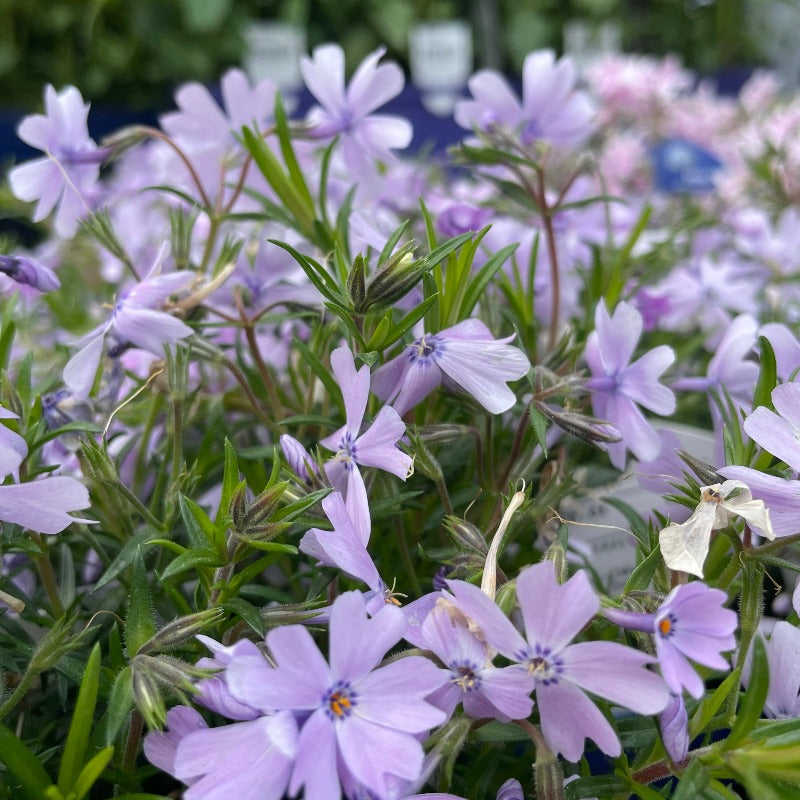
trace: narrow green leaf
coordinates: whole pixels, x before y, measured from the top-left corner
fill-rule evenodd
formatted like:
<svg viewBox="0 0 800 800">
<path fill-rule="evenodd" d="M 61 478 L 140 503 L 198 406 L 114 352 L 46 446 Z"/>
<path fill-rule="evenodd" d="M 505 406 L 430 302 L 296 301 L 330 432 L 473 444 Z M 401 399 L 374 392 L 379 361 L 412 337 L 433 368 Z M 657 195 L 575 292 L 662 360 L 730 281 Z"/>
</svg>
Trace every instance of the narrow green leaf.
<svg viewBox="0 0 800 800">
<path fill-rule="evenodd" d="M 222 604 L 222 608 L 234 614 L 243 620 L 256 633 L 262 638 L 265 633 L 265 628 L 261 613 L 256 607 L 241 598 L 233 598 Z"/>
<path fill-rule="evenodd" d="M 703 791 L 709 782 L 710 776 L 701 762 L 696 758 L 691 760 L 689 765 L 682 775 L 672 796 L 672 800 L 695 800 Z"/>
<path fill-rule="evenodd" d="M 188 569 L 203 567 L 212 568 L 218 568 L 224 564 L 216 551 L 209 548 L 190 550 L 175 558 L 164 570 L 160 576 L 160 580 L 166 580 L 175 576 L 183 572 Z M 145 643 L 141 642 L 140 646 Z"/>
<path fill-rule="evenodd" d="M 296 337 L 292 342 L 300 352 L 307 364 L 324 385 L 330 397 L 338 401 L 341 396 L 341 391 L 332 375 L 323 365 L 314 353 L 310 350 L 306 344 Z"/>
<path fill-rule="evenodd" d="M 271 516 L 270 520 L 275 522 L 288 521 L 292 520 L 319 502 L 330 493 L 331 489 L 325 488 L 311 493 L 296 501 L 279 509 Z"/>
<path fill-rule="evenodd" d="M 752 406 L 753 410 L 760 405 L 774 411 L 771 395 L 777 384 L 777 367 L 775 354 L 770 342 L 765 336 L 759 336 L 760 356 L 760 369 Z"/>
<path fill-rule="evenodd" d="M 141 646 L 149 640 L 155 633 L 155 628 L 148 576 L 141 549 L 138 549 L 134 560 L 128 612 L 125 632 L 126 648 L 129 658 L 133 658 Z"/>
<path fill-rule="evenodd" d="M 196 503 L 183 495 L 179 495 L 179 509 L 192 547 L 201 548 L 214 547 L 216 538 L 216 527 L 201 507 Z"/>
<path fill-rule="evenodd" d="M 551 422 L 538 410 L 535 403 L 531 403 L 529 407 L 529 418 L 530 424 L 538 443 L 541 448 L 546 459 L 548 452 L 546 437 L 547 432 Z"/>
<path fill-rule="evenodd" d="M 433 293 L 427 297 L 418 305 L 398 322 L 389 332 L 375 349 L 380 350 L 384 350 L 389 347 L 397 341 L 415 326 L 427 313 L 433 304 L 437 302 L 439 296 L 438 293 Z"/>
<path fill-rule="evenodd" d="M 313 209 L 313 201 L 302 171 L 297 160 L 292 144 L 287 120 L 280 94 L 276 94 L 274 114 L 277 133 L 282 155 L 288 171 L 294 189 L 309 208 Z"/>
<path fill-rule="evenodd" d="M 712 693 L 703 698 L 689 723 L 689 734 L 692 739 L 704 731 L 711 722 L 729 695 L 731 691 L 737 691 L 740 677 L 733 671 Z"/>
<path fill-rule="evenodd" d="M 101 653 L 99 644 L 95 644 L 88 659 L 75 706 L 58 774 L 58 787 L 63 794 L 72 789 L 81 770 L 89 737 L 93 724 L 99 684 Z"/>
<path fill-rule="evenodd" d="M 114 746 L 108 746 L 97 753 L 82 769 L 76 780 L 70 800 L 73 796 L 75 800 L 82 800 L 103 772 L 110 761 L 114 751 Z"/>
<path fill-rule="evenodd" d="M 631 527 L 631 531 L 639 543 L 643 548 L 647 549 L 649 545 L 649 541 L 648 526 L 642 518 L 631 506 L 617 498 L 611 497 L 602 497 L 603 501 L 610 505 L 623 515 Z"/>
<path fill-rule="evenodd" d="M 119 671 L 114 681 L 109 697 L 102 743 L 109 745 L 114 743 L 126 722 L 133 707 L 134 702 L 131 679 L 131 668 L 129 664 Z"/>
<path fill-rule="evenodd" d="M 761 715 L 769 686 L 769 672 L 764 642 L 761 636 L 757 635 L 753 637 L 751 649 L 751 667 L 748 687 L 740 702 L 737 714 L 737 718 L 723 746 L 727 750 L 732 749 L 747 736 L 755 726 Z"/>
<path fill-rule="evenodd" d="M 623 593 L 645 590 L 650 584 L 657 569 L 662 561 L 659 548 L 655 548 L 633 570 L 624 587 Z"/>
<path fill-rule="evenodd" d="M 138 552 L 147 553 L 151 546 L 147 543 L 157 532 L 152 528 L 148 526 L 136 533 L 123 547 L 102 576 L 96 583 L 90 593 L 95 592 L 116 578 L 121 572 L 129 567 L 134 561 Z"/>
<path fill-rule="evenodd" d="M 52 783 L 44 768 L 38 759 L 11 730 L 0 724 L 0 760 L 21 784 L 25 795 L 31 800 L 42 800 L 47 789 Z"/>
<path fill-rule="evenodd" d="M 468 287 L 459 309 L 458 319 L 464 319 L 469 316 L 490 282 L 506 261 L 519 245 L 515 243 L 507 246 L 492 255 L 469 283 Z"/>
</svg>

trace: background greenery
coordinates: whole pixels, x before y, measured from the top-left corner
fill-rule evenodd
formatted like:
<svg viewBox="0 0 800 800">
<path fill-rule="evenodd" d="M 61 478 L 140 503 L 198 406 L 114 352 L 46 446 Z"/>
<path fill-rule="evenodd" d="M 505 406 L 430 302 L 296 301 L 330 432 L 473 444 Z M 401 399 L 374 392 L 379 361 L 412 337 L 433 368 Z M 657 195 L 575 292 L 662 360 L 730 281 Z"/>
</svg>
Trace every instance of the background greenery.
<svg viewBox="0 0 800 800">
<path fill-rule="evenodd" d="M 0 86 L 4 106 L 27 110 L 39 108 L 43 83 L 77 85 L 88 99 L 115 106 L 158 108 L 168 105 L 174 84 L 191 79 L 215 81 L 226 67 L 242 63 L 244 25 L 251 19 L 278 19 L 294 21 L 307 27 L 309 48 L 323 41 L 337 40 L 347 49 L 351 66 L 379 44 L 387 44 L 391 56 L 405 63 L 409 28 L 419 19 L 470 18 L 476 31 L 476 62 L 516 72 L 528 51 L 548 45 L 560 50 L 563 24 L 570 19 L 615 20 L 621 24 L 624 50 L 656 53 L 679 52 L 687 66 L 708 74 L 730 66 L 756 64 L 763 58 L 745 22 L 744 0 L 0 0 Z"/>
</svg>

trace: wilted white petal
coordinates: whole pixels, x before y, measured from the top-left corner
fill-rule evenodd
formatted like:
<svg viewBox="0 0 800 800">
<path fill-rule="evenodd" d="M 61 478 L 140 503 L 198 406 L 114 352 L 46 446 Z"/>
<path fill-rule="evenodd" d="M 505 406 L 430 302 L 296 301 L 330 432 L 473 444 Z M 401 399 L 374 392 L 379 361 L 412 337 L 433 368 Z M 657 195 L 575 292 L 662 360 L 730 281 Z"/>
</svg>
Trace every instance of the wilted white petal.
<svg viewBox="0 0 800 800">
<path fill-rule="evenodd" d="M 764 504 L 763 500 L 753 500 L 750 490 L 743 482 L 735 480 L 727 480 L 721 485 L 720 492 L 725 498 L 719 505 L 730 514 L 741 517 L 758 529 L 764 537 L 771 540 L 775 538 L 770 519 L 769 511 Z M 733 497 L 728 497 L 737 488 L 740 493 Z"/>
<path fill-rule="evenodd" d="M 717 504 L 712 502 L 701 502 L 688 520 L 681 524 L 671 524 L 659 533 L 659 543 L 662 555 L 667 566 L 673 570 L 677 570 L 703 577 L 703 565 L 709 549 L 710 539 L 716 516 Z"/>
</svg>

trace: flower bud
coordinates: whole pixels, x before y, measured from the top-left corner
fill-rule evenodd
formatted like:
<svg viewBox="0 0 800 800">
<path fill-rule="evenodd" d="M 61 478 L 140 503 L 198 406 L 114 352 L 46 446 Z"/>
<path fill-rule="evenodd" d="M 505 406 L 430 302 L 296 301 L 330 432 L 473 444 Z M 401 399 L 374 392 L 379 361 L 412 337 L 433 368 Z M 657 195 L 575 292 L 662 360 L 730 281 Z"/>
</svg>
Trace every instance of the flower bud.
<svg viewBox="0 0 800 800">
<path fill-rule="evenodd" d="M 522 786 L 518 780 L 514 778 L 510 778 L 501 785 L 496 796 L 496 800 L 525 800 Z"/>
<path fill-rule="evenodd" d="M 717 471 L 715 467 L 695 457 L 691 454 L 684 450 L 678 450 L 677 454 L 692 470 L 699 479 L 702 485 L 712 485 L 722 483 L 725 479 Z"/>
<path fill-rule="evenodd" d="M 185 616 L 171 622 L 164 626 L 148 641 L 137 652 L 142 655 L 152 651 L 159 651 L 176 647 L 190 639 L 210 625 L 219 621 L 225 613 L 221 608 L 213 608 Z"/>
<path fill-rule="evenodd" d="M 319 610 L 325 604 L 321 601 L 297 604 L 282 604 L 264 607 L 260 612 L 266 629 L 293 624 L 303 624 L 319 615 Z"/>
<path fill-rule="evenodd" d="M 49 292 L 60 288 L 60 282 L 55 273 L 52 269 L 26 256 L 16 256 L 0 255 L 0 272 L 6 275 L 17 283 L 23 285 L 29 285 L 41 292 Z"/>
<path fill-rule="evenodd" d="M 554 540 L 549 546 L 544 554 L 543 560 L 548 560 L 554 562 L 556 579 L 560 585 L 568 579 L 566 555 L 563 545 L 558 540 Z"/>
<path fill-rule="evenodd" d="M 159 730 L 163 728 L 166 722 L 166 708 L 163 698 L 156 682 L 148 673 L 141 669 L 134 668 L 132 672 L 132 690 L 135 703 L 145 720 L 149 728 Z"/>
<path fill-rule="evenodd" d="M 461 551 L 470 553 L 479 556 L 482 563 L 488 553 L 488 546 L 484 534 L 473 524 L 455 516 L 446 516 L 443 521 L 444 527 L 446 532 L 457 548 Z"/>
<path fill-rule="evenodd" d="M 347 279 L 346 287 L 351 304 L 354 309 L 358 309 L 364 306 L 366 291 L 366 267 L 364 259 L 362 255 L 358 254 L 354 261 Z"/>
<path fill-rule="evenodd" d="M 394 253 L 383 265 L 379 267 L 367 286 L 363 303 L 354 309 L 359 313 L 363 313 L 375 307 L 380 308 L 386 308 L 392 305 L 406 294 L 420 280 L 424 270 L 423 263 L 414 260 L 411 251 L 414 245 L 410 243 Z"/>
<path fill-rule="evenodd" d="M 426 444 L 447 444 L 463 436 L 475 434 L 476 429 L 470 426 L 454 424 L 436 424 L 416 428 L 416 433 L 420 441 Z"/>
</svg>

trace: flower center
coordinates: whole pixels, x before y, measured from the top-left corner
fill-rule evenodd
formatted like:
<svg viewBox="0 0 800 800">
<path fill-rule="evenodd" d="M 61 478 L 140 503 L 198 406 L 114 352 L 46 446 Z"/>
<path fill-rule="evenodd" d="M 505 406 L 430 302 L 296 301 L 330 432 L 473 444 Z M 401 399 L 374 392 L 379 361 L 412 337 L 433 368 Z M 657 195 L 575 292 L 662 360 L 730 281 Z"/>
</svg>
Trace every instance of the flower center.
<svg viewBox="0 0 800 800">
<path fill-rule="evenodd" d="M 357 704 L 357 695 L 352 689 L 349 683 L 345 681 L 339 681 L 326 692 L 322 699 L 323 705 L 326 713 L 331 720 L 340 720 L 348 718 Z"/>
<path fill-rule="evenodd" d="M 677 621 L 673 614 L 669 614 L 657 623 L 657 628 L 660 635 L 665 639 L 671 637 L 674 633 L 674 628 Z"/>
<path fill-rule="evenodd" d="M 351 471 L 354 469 L 354 463 L 356 459 L 356 446 L 354 438 L 350 434 L 346 432 L 340 441 L 339 448 L 334 457 L 336 460 L 344 462 L 348 470 Z"/>
<path fill-rule="evenodd" d="M 533 677 L 537 684 L 549 685 L 558 683 L 559 677 L 563 672 L 563 661 L 551 652 L 550 648 L 546 648 L 536 645 L 535 649 L 519 660 L 526 664 L 529 674 Z"/>
<path fill-rule="evenodd" d="M 460 663 L 456 662 L 450 665 L 450 669 L 453 676 L 450 682 L 455 684 L 464 692 L 470 692 L 479 688 L 480 684 L 480 679 L 475 673 L 476 667 L 467 661 Z"/>
<path fill-rule="evenodd" d="M 409 348 L 409 358 L 412 363 L 418 363 L 424 365 L 428 363 L 432 360 L 436 361 L 436 357 L 444 348 L 444 343 L 439 336 L 424 334 L 421 338 L 414 342 Z"/>
</svg>

